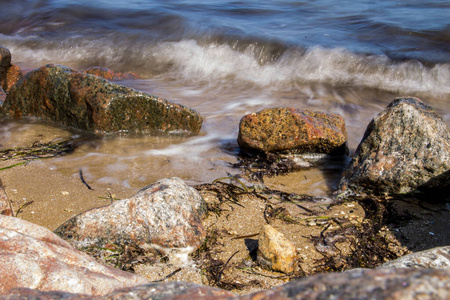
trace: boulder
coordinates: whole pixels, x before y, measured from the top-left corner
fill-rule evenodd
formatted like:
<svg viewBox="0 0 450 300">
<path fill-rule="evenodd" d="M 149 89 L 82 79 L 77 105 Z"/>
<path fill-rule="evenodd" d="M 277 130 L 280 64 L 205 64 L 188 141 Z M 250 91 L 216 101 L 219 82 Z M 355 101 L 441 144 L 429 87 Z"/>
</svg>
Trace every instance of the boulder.
<svg viewBox="0 0 450 300">
<path fill-rule="evenodd" d="M 2 294 L 0 298 L 9 300 L 18 299 L 113 299 L 117 300 L 126 299 L 152 299 L 169 300 L 194 299 L 227 300 L 296 299 L 389 299 L 395 300 L 412 299 L 448 299 L 450 295 L 450 272 L 445 270 L 404 268 L 406 269 L 378 269 L 370 270 L 358 269 L 344 272 L 321 274 L 302 278 L 274 288 L 246 295 L 239 296 L 229 292 L 215 288 L 182 282 L 171 282 L 153 283 L 117 290 L 105 296 L 94 297 L 85 295 L 65 293 L 56 291 L 48 292 L 43 292 L 27 289 L 14 289 L 7 293 Z"/>
<path fill-rule="evenodd" d="M 115 72 L 112 70 L 108 68 L 102 67 L 92 67 L 83 71 L 83 73 L 88 74 L 95 75 L 104 78 L 108 80 L 122 80 L 137 79 L 141 78 L 137 74 L 129 72 L 125 73 Z"/>
<path fill-rule="evenodd" d="M 140 276 L 102 265 L 89 256 L 76 250 L 65 241 L 46 229 L 18 218 L 0 215 L 0 275 L 0 293 L 4 293 L 13 288 L 28 288 L 43 291 L 58 291 L 91 295 L 105 295 L 116 289 L 143 284 L 149 281 Z"/>
<path fill-rule="evenodd" d="M 206 205 L 203 199 L 194 188 L 187 185 L 179 178 L 171 178 L 161 180 L 144 188 L 131 198 L 117 201 L 108 206 L 89 210 L 67 221 L 54 231 L 78 249 L 92 248 L 97 249 L 107 248 L 113 245 L 119 248 L 123 245 L 143 250 L 150 250 L 155 249 L 164 251 L 167 255 L 181 253 L 187 254 L 197 249 L 202 243 L 206 235 L 201 219 L 202 215 L 206 212 Z"/>
<path fill-rule="evenodd" d="M 416 191 L 422 186 L 427 186 L 427 182 L 434 181 L 441 175 L 450 170 L 450 133 L 448 127 L 431 107 L 426 105 L 419 98 L 397 98 L 388 105 L 386 109 L 372 119 L 367 128 L 363 138 L 357 149 L 354 157 L 345 170 L 339 185 L 338 194 L 345 196 L 371 194 L 377 195 L 402 194 Z M 446 182 L 432 182 L 434 186 L 446 186 L 448 191 L 448 181 Z M 448 180 L 448 176 L 441 176 L 441 180 Z"/>
<path fill-rule="evenodd" d="M 11 116 L 17 118 L 32 116 L 66 126 L 73 127 L 98 133 L 103 133 L 125 131 L 144 133 L 150 133 L 154 131 L 173 132 L 182 132 L 192 134 L 196 134 L 201 130 L 202 120 L 198 113 L 191 109 L 123 86 L 117 85 L 97 76 L 82 73 L 64 66 L 50 64 L 27 73 L 9 92 L 4 105 L 4 110 Z"/>
<path fill-rule="evenodd" d="M 2 108 L 3 104 L 6 99 L 6 92 L 2 89 L 4 88 L 0 87 L 0 112 L 2 112 Z"/>
<path fill-rule="evenodd" d="M 414 253 L 407 255 L 395 260 L 384 263 L 378 268 L 428 268 L 437 269 L 450 270 L 450 246 L 443 247 L 438 247 L 431 249 Z"/>
<path fill-rule="evenodd" d="M 8 93 L 15 84 L 23 77 L 22 73 L 20 69 L 17 65 L 12 65 L 7 69 L 6 74 L 6 78 L 3 83 L 3 89 Z"/>
<path fill-rule="evenodd" d="M 278 231 L 270 225 L 264 225 L 261 229 L 258 242 L 258 255 L 257 257 L 260 264 L 268 267 L 275 271 L 291 274 L 294 270 L 297 258 L 297 253 L 295 248 L 291 242 L 285 238 L 283 234 Z"/>
<path fill-rule="evenodd" d="M 444 270 L 422 269 L 410 269 L 377 269 L 371 270 L 357 269 L 340 273 L 329 273 L 306 277 L 269 290 L 263 291 L 240 297 L 241 300 L 271 299 L 389 299 L 393 300 L 414 299 L 449 299 L 450 295 L 450 272 Z"/>
<path fill-rule="evenodd" d="M 338 115 L 291 108 L 273 108 L 246 115 L 240 120 L 238 140 L 239 145 L 244 151 L 251 152 L 273 152 L 313 153 L 332 154 L 344 154 L 348 151 L 347 146 L 347 135 L 343 118 Z"/>
</svg>

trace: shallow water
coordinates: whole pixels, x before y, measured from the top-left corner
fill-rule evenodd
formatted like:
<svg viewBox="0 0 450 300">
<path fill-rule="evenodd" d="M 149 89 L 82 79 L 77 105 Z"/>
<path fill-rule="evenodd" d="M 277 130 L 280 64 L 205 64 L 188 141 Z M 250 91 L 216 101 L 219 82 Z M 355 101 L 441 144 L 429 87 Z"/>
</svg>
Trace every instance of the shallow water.
<svg viewBox="0 0 450 300">
<path fill-rule="evenodd" d="M 230 168 L 228 163 L 236 161 L 239 150 L 236 142 L 239 120 L 245 114 L 271 107 L 286 106 L 340 114 L 344 117 L 349 137 L 350 150 L 354 151 L 372 117 L 397 96 L 417 96 L 436 109 L 446 122 L 450 125 L 450 27 L 449 23 L 450 5 L 445 1 L 330 1 L 274 1 L 267 3 L 256 1 L 177 1 L 1 1 L 0 44 L 11 50 L 14 63 L 23 68 L 34 68 L 49 63 L 56 63 L 79 69 L 100 65 L 119 71 L 137 72 L 144 79 L 123 81 L 119 83 L 196 109 L 205 119 L 201 134 L 195 137 L 164 136 L 154 137 L 131 137 L 117 136 L 93 140 L 70 155 L 44 162 L 50 168 L 71 176 L 78 176 L 78 170 L 82 169 L 87 180 L 95 185 L 129 189 L 138 189 L 160 178 L 174 176 L 193 182 L 207 182 L 239 171 Z M 325 166 L 315 175 L 306 173 L 311 183 L 302 187 L 305 193 L 327 194 L 335 188 L 340 172 L 338 168 Z M 26 125 L 12 122 L 3 125 L 0 135 L 0 144 L 12 145 L 25 131 L 29 139 L 40 139 L 38 132 L 55 130 L 50 127 L 44 129 L 31 122 Z M 299 173 L 299 179 L 307 176 Z"/>
</svg>

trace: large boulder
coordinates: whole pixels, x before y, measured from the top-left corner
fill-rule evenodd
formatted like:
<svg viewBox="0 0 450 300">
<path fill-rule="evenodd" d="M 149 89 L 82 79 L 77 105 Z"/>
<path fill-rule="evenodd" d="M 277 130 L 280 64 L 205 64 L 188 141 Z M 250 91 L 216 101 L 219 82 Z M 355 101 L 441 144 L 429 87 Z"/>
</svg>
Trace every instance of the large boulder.
<svg viewBox="0 0 450 300">
<path fill-rule="evenodd" d="M 141 78 L 137 74 L 129 72 L 125 73 L 115 72 L 112 70 L 108 68 L 104 67 L 100 67 L 96 66 L 98 67 L 91 67 L 83 71 L 83 73 L 94 75 L 101 77 L 108 80 L 122 80 L 137 79 Z"/>
<path fill-rule="evenodd" d="M 370 122 L 352 160 L 345 170 L 339 185 L 338 193 L 342 195 L 367 194 L 384 195 L 414 192 L 422 187 L 448 187 L 448 182 L 440 182 L 447 180 L 449 176 L 441 176 L 450 170 L 450 133 L 448 127 L 431 107 L 426 105 L 419 98 L 397 98 Z M 434 182 L 430 185 L 426 183 Z"/>
<path fill-rule="evenodd" d="M 31 116 L 63 125 L 99 133 L 126 131 L 145 133 L 156 131 L 173 132 L 183 132 L 196 135 L 201 129 L 202 119 L 197 112 L 181 105 L 137 91 L 133 89 L 111 83 L 104 79 L 93 75 L 82 73 L 67 67 L 50 64 L 27 73 L 10 91 L 4 104 L 4 111 L 16 118 Z"/>
<path fill-rule="evenodd" d="M 450 299 L 450 271 L 441 270 L 405 268 L 407 269 L 380 269 L 370 270 L 358 269 L 344 272 L 321 274 L 302 278 L 274 288 L 240 296 L 220 289 L 182 282 L 171 282 L 153 283 L 117 290 L 105 296 L 99 297 L 88 297 L 89 299 L 155 299 L 174 300 L 187 299 L 232 300 L 293 299 L 388 299 L 396 300 L 411 299 Z M 82 299 L 88 296 L 84 295 L 55 292 L 42 292 L 26 289 L 15 289 L 2 295 L 2 299 Z"/>
<path fill-rule="evenodd" d="M 406 255 L 398 259 L 384 263 L 378 268 L 428 268 L 437 269 L 450 270 L 450 246 L 446 246 L 442 247 L 439 247 Z"/>
<path fill-rule="evenodd" d="M 205 211 L 205 202 L 195 189 L 187 185 L 180 178 L 171 178 L 161 180 L 154 184 L 148 186 L 129 199 L 116 201 L 111 205 L 87 211 L 69 220 L 54 231 L 74 246 L 80 249 L 92 248 L 97 249 L 124 245 L 144 250 L 157 249 L 168 252 L 189 254 L 200 246 L 206 236 L 206 232 L 202 224 L 201 218 Z"/>
<path fill-rule="evenodd" d="M 306 153 L 341 154 L 346 153 L 347 149 L 347 135 L 343 118 L 338 115 L 291 108 L 273 108 L 246 115 L 240 120 L 238 140 L 239 145 L 244 151 L 253 152 L 283 152 Z"/>
<path fill-rule="evenodd" d="M 47 229 L 17 218 L 0 215 L 0 294 L 15 288 L 28 288 L 43 291 L 59 291 L 92 295 L 104 295 L 110 293 L 116 289 L 144 284 L 148 281 L 140 276 L 102 265 L 96 262 L 94 258 L 78 251 L 63 240 Z"/>
</svg>

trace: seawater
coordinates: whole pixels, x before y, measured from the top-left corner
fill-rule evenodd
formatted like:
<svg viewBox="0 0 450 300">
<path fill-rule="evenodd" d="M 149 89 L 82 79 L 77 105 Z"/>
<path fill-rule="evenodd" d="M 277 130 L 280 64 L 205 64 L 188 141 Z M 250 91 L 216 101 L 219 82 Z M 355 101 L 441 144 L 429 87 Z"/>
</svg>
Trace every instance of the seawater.
<svg viewBox="0 0 450 300">
<path fill-rule="evenodd" d="M 143 185 L 164 177 L 177 176 L 192 182 L 205 182 L 239 172 L 229 167 L 229 163 L 236 161 L 239 150 L 236 142 L 239 120 L 245 114 L 276 106 L 285 106 L 341 114 L 346 120 L 350 149 L 354 151 L 372 117 L 397 96 L 417 96 L 436 109 L 446 123 L 450 124 L 450 3 L 446 1 L 333 1 L 329 0 L 301 1 L 50 1 L 0 1 L 0 45 L 11 49 L 14 64 L 24 68 L 35 68 L 52 62 L 81 70 L 93 66 L 104 66 L 117 71 L 138 73 L 143 79 L 122 81 L 118 83 L 188 106 L 198 111 L 205 119 L 201 134 L 195 137 L 131 137 L 117 136 L 98 139 L 71 155 L 51 161 L 52 168 L 72 170 L 75 177 L 80 167 L 91 182 L 112 187 L 130 187 L 138 189 Z M 2 143 L 7 143 L 24 130 L 23 124 L 11 123 L 0 131 Z M 315 194 L 329 193 L 336 185 L 324 183 L 304 192 Z M 339 176 L 339 170 L 332 172 L 326 176 Z"/>
</svg>

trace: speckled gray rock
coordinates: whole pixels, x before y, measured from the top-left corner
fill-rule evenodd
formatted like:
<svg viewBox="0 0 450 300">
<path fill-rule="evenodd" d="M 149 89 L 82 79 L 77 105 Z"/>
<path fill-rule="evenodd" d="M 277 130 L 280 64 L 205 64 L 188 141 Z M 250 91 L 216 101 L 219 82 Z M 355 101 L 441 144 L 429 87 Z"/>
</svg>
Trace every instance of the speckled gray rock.
<svg viewBox="0 0 450 300">
<path fill-rule="evenodd" d="M 184 250 L 188 253 L 197 249 L 202 243 L 206 235 L 201 219 L 202 214 L 205 213 L 205 202 L 198 192 L 178 178 L 171 178 L 161 180 L 141 190 L 134 196 L 128 199 L 116 201 L 111 205 L 87 211 L 69 220 L 54 231 L 78 249 L 88 247 L 103 248 L 112 243 L 119 246 L 125 245 L 132 246 L 142 249 L 166 248 L 165 252 L 174 249 Z"/>
<path fill-rule="evenodd" d="M 438 247 L 431 249 L 410 254 L 395 260 L 384 263 L 378 268 L 426 268 L 439 269 L 450 270 L 450 246 L 446 246 L 444 247 Z"/>
<path fill-rule="evenodd" d="M 49 291 L 54 290 L 72 293 L 78 293 L 92 295 L 105 295 L 118 288 L 133 286 L 149 282 L 142 277 L 97 263 L 95 259 L 77 250 L 49 230 L 18 218 L 0 215 L 0 294 L 8 291 L 13 288 L 21 287 L 35 289 L 42 291 Z"/>
<path fill-rule="evenodd" d="M 368 126 L 352 160 L 345 170 L 339 185 L 338 195 L 366 194 L 382 195 L 413 192 L 450 170 L 450 133 L 447 126 L 432 108 L 424 104 L 419 98 L 397 98 L 387 106 L 387 108 L 375 117 Z M 434 186 L 448 186 L 448 182 L 433 182 Z M 441 179 L 445 180 L 445 176 Z"/>
<path fill-rule="evenodd" d="M 182 132 L 190 134 L 196 134 L 201 130 L 202 119 L 197 112 L 181 105 L 172 103 L 160 98 L 109 82 L 105 79 L 92 75 L 79 72 L 70 68 L 58 65 L 48 65 L 29 72 L 9 91 L 4 104 L 4 111 L 12 117 L 17 118 L 32 116 L 59 124 L 99 133 L 125 131 L 144 133 L 150 133 L 154 131 L 175 132 Z"/>
<path fill-rule="evenodd" d="M 444 270 L 422 269 L 379 269 L 371 270 L 358 269 L 339 273 L 329 273 L 306 277 L 269 290 L 258 292 L 253 294 L 240 297 L 243 300 L 278 299 L 333 299 L 337 300 L 358 299 L 389 299 L 393 300 L 416 299 L 449 299 L 450 295 L 450 272 Z"/>
</svg>

